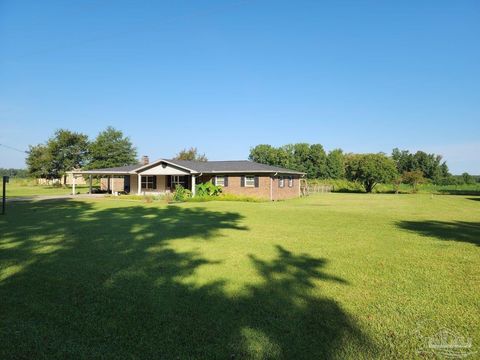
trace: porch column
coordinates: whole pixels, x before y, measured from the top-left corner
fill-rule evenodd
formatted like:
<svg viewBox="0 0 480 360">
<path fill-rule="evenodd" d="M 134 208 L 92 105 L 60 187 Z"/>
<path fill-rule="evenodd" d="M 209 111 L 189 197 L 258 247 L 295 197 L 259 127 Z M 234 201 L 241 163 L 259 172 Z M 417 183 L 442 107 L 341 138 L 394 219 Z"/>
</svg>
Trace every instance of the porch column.
<svg viewBox="0 0 480 360">
<path fill-rule="evenodd" d="M 196 187 L 196 177 L 195 175 L 191 175 L 191 187 L 192 197 L 196 196 L 195 195 Z"/>
<path fill-rule="evenodd" d="M 92 175 L 89 175 L 89 194 L 92 194 Z"/>
<path fill-rule="evenodd" d="M 110 181 L 111 179 L 111 194 L 114 195 L 114 177 L 112 174 Z"/>
<path fill-rule="evenodd" d="M 76 187 L 75 189 L 76 183 L 76 178 L 74 173 L 72 171 L 72 195 L 76 195 Z"/>
<path fill-rule="evenodd" d="M 137 193 L 139 196 L 141 193 L 141 176 L 142 175 L 138 174 L 137 185 L 138 190 Z"/>
</svg>

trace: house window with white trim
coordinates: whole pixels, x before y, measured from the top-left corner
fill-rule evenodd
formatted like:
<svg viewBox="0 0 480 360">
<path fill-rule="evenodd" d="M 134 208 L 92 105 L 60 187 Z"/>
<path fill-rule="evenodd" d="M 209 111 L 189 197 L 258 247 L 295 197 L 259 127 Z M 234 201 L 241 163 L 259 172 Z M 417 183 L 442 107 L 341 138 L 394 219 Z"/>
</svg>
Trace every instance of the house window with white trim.
<svg viewBox="0 0 480 360">
<path fill-rule="evenodd" d="M 282 188 L 286 185 L 285 184 L 284 177 L 282 176 L 280 177 L 279 178 L 279 187 Z"/>
<path fill-rule="evenodd" d="M 289 188 L 293 187 L 293 176 L 289 176 L 288 179 L 288 187 L 291 187 Z"/>
<path fill-rule="evenodd" d="M 155 176 L 142 176 L 141 179 L 141 188 L 145 190 L 151 190 L 155 189 Z"/>
<path fill-rule="evenodd" d="M 177 185 L 180 185 L 185 188 L 186 182 L 185 176 L 182 176 L 174 175 L 172 176 L 171 177 L 171 184 L 174 189 Z"/>
<path fill-rule="evenodd" d="M 246 177 L 245 175 L 245 187 L 255 187 L 255 176 L 251 175 L 247 175 Z"/>
<path fill-rule="evenodd" d="M 225 185 L 225 176 L 216 176 L 215 179 L 215 185 L 218 186 L 224 187 Z"/>
</svg>

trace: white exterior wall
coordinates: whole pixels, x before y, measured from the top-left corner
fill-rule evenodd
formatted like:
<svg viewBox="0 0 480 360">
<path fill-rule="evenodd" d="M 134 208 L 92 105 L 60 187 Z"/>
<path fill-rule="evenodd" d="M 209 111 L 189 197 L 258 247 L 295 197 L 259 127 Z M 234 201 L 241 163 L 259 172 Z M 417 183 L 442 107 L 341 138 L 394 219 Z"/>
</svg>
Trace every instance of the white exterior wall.
<svg viewBox="0 0 480 360">
<path fill-rule="evenodd" d="M 189 172 L 185 171 L 169 165 L 167 164 L 161 164 L 159 165 L 158 165 L 140 172 L 141 175 L 189 175 Z"/>
</svg>

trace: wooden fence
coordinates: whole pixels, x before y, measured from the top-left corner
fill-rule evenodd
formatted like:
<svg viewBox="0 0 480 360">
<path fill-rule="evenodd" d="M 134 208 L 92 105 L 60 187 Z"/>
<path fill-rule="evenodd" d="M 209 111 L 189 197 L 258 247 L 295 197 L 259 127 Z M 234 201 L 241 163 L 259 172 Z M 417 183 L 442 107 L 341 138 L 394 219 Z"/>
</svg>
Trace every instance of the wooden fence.
<svg viewBox="0 0 480 360">
<path fill-rule="evenodd" d="M 323 184 L 310 184 L 304 179 L 302 179 L 301 184 L 301 195 L 304 196 L 308 196 L 309 194 L 316 193 L 329 193 L 333 191 L 333 185 Z"/>
</svg>

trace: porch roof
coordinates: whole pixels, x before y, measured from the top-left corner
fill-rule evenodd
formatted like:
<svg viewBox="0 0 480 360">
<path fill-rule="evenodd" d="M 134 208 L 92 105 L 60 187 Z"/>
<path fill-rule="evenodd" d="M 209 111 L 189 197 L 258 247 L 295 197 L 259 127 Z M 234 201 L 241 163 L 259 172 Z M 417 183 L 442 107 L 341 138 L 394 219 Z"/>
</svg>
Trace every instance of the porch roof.
<svg viewBox="0 0 480 360">
<path fill-rule="evenodd" d="M 77 171 L 79 170 L 72 171 L 72 173 L 79 174 L 103 175 L 109 174 L 116 175 L 126 175 L 134 173 L 134 170 L 140 167 L 140 165 L 136 164 L 135 165 L 131 165 L 119 167 L 105 168 L 87 170 L 83 170 Z"/>
</svg>

